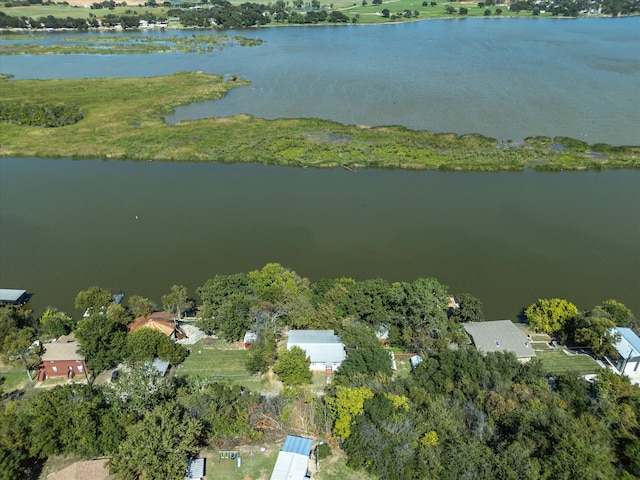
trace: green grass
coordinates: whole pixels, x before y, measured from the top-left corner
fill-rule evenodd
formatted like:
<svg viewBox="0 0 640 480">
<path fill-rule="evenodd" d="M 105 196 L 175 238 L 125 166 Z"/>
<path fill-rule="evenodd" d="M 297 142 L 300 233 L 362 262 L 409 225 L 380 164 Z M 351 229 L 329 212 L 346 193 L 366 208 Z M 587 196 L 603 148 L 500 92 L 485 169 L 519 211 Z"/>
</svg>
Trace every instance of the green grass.
<svg viewBox="0 0 640 480">
<path fill-rule="evenodd" d="M 123 35 L 103 37 L 92 37 L 82 36 L 61 38 L 55 43 L 45 43 L 6 42 L 0 45 L 0 55 L 33 55 L 56 54 L 99 54 L 103 55 L 122 54 L 144 54 L 177 52 L 186 53 L 208 53 L 215 49 L 222 50 L 227 47 L 236 45 L 247 46 L 259 45 L 263 41 L 239 36 L 229 36 L 221 34 L 204 34 L 187 38 L 175 35 L 164 35 L 161 40 L 152 37 Z M 11 40 L 25 40 L 26 34 L 9 34 L 0 38 Z M 28 38 L 41 40 L 49 35 L 45 33 L 29 34 Z"/>
<path fill-rule="evenodd" d="M 242 461 L 242 466 L 238 468 L 236 459 L 220 459 L 217 450 L 212 449 L 207 451 L 204 456 L 207 458 L 206 475 L 206 480 L 256 480 L 269 479 L 276 461 L 279 451 L 279 443 L 276 449 L 275 445 L 269 447 L 264 453 L 255 448 L 251 448 L 251 453 L 244 451 L 241 453 Z"/>
<path fill-rule="evenodd" d="M 264 120 L 245 115 L 182 122 L 176 125 L 167 125 L 161 115 L 170 114 L 175 106 L 219 98 L 229 90 L 250 83 L 233 77 L 226 81 L 219 75 L 185 72 L 165 77 L 34 80 L 0 80 L 3 102 L 9 104 L 25 102 L 76 105 L 85 115 L 77 124 L 56 128 L 31 127 L 5 123 L 0 130 L 0 156 L 59 158 L 90 158 L 171 161 L 205 161 L 261 163 L 286 166 L 412 169 L 416 170 L 477 171 L 519 171 L 529 166 L 553 170 L 574 170 L 616 168 L 640 168 L 640 147 L 621 147 L 596 159 L 583 151 L 558 152 L 546 145 L 535 143 L 502 149 L 494 139 L 476 135 L 437 134 L 400 127 L 362 127 L 315 119 L 292 119 Z"/>
<path fill-rule="evenodd" d="M 571 373 L 579 375 L 583 375 L 595 373 L 601 368 L 592 358 L 587 355 L 567 355 L 561 350 L 554 350 L 536 351 L 536 356 L 542 363 L 543 369 L 550 374 Z"/>
<path fill-rule="evenodd" d="M 191 352 L 185 361 L 177 368 L 177 376 L 187 376 L 191 375 L 204 376 L 210 376 L 237 381 L 244 380 L 252 380 L 257 377 L 248 373 L 245 367 L 246 359 L 248 355 L 248 351 L 225 342 L 221 340 L 217 340 L 213 347 L 203 347 L 202 341 L 190 346 Z"/>
<path fill-rule="evenodd" d="M 8 393 L 25 387 L 34 385 L 36 381 L 29 381 L 26 371 L 23 367 L 15 367 L 3 365 L 0 365 L 0 376 L 5 378 L 4 382 L 0 387 L 3 393 Z"/>
</svg>

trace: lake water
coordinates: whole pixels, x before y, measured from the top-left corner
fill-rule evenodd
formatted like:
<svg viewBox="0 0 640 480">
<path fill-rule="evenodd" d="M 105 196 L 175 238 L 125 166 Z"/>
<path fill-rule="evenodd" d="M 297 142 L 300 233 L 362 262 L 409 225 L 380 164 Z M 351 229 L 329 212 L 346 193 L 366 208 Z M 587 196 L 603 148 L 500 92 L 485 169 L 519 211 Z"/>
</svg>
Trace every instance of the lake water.
<svg viewBox="0 0 640 480">
<path fill-rule="evenodd" d="M 40 308 L 50 304 L 71 310 L 75 293 L 92 285 L 123 288 L 128 294 L 140 294 L 158 300 L 175 283 L 187 285 L 191 292 L 217 273 L 247 272 L 275 260 L 314 280 L 324 277 L 382 278 L 411 281 L 418 277 L 436 277 L 454 292 L 469 291 L 484 300 L 488 318 L 514 318 L 520 309 L 541 297 L 556 296 L 573 300 L 580 308 L 589 308 L 611 296 L 640 312 L 640 172 L 538 173 L 455 174 L 435 172 L 317 170 L 245 165 L 151 163 L 25 159 L 0 158 L 0 285 L 28 289 L 36 293 L 32 302 Z"/>
<path fill-rule="evenodd" d="M 92 285 L 123 288 L 128 294 L 141 294 L 157 301 L 174 283 L 185 284 L 191 291 L 218 273 L 245 272 L 275 260 L 312 279 L 343 276 L 411 281 L 418 277 L 436 277 L 454 292 L 468 291 L 484 300 L 488 318 L 511 318 L 539 297 L 564 297 L 586 310 L 608 298 L 617 298 L 640 315 L 640 172 L 448 174 L 436 172 L 365 171 L 289 169 L 251 165 L 179 164 L 24 159 L 0 158 L 0 287 L 32 290 L 36 309 L 52 305 L 71 311 L 75 293 Z M 537 20 L 491 19 L 439 20 L 400 25 L 261 29 L 238 33 L 266 40 L 261 47 L 227 49 L 206 54 L 165 54 L 138 56 L 46 56 L 0 57 L 0 71 L 21 78 L 43 78 L 149 76 L 191 70 L 240 75 L 252 81 L 252 86 L 235 90 L 223 100 L 180 108 L 172 120 L 246 113 L 262 117 L 320 117 L 352 124 L 397 124 L 436 131 L 478 132 L 502 139 L 516 139 L 531 135 L 568 135 L 593 143 L 638 144 L 640 123 L 640 17 L 625 19 Z"/>
<path fill-rule="evenodd" d="M 180 108 L 170 121 L 245 113 L 264 118 L 312 117 L 335 120 L 346 124 L 397 125 L 440 132 L 479 133 L 502 140 L 516 140 L 535 135 L 568 136 L 594 143 L 640 144 L 640 17 L 608 19 L 496 19 L 474 18 L 385 25 L 273 28 L 229 32 L 263 39 L 266 43 L 256 47 L 236 47 L 204 54 L 21 56 L 0 57 L 0 69 L 19 78 L 38 78 L 150 76 L 189 70 L 202 70 L 210 73 L 237 74 L 252 81 L 252 86 L 234 90 L 223 100 Z M 138 35 L 196 35 L 200 32 L 142 32 Z M 46 41 L 55 41 L 63 35 L 54 35 Z"/>
</svg>

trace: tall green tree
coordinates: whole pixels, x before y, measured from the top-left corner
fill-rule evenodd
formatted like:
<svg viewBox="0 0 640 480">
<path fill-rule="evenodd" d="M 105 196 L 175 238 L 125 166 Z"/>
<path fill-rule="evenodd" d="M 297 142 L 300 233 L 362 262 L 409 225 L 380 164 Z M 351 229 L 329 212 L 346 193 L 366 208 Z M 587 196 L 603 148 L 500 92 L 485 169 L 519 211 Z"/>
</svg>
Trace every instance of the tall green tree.
<svg viewBox="0 0 640 480">
<path fill-rule="evenodd" d="M 11 330 L 7 336 L 5 336 L 2 348 L 2 353 L 0 357 L 4 363 L 19 365 L 24 367 L 29 378 L 31 381 L 31 370 L 40 363 L 40 347 L 34 343 L 36 336 L 36 331 L 29 326 L 24 328 Z"/>
<path fill-rule="evenodd" d="M 108 291 L 96 286 L 94 286 L 79 292 L 76 297 L 74 305 L 78 309 L 84 311 L 88 309 L 91 309 L 98 313 L 102 307 L 106 307 L 113 302 L 113 295 Z"/>
<path fill-rule="evenodd" d="M 481 322 L 485 320 L 482 301 L 476 297 L 468 293 L 459 293 L 455 295 L 455 299 L 458 304 L 458 308 L 453 308 L 449 310 L 451 316 L 455 321 L 462 322 Z"/>
<path fill-rule="evenodd" d="M 75 333 L 79 343 L 78 352 L 85 357 L 89 372 L 94 376 L 101 371 L 116 365 L 124 358 L 126 342 L 128 318 L 121 315 L 120 309 L 110 309 L 113 314 L 108 313 L 104 315 L 95 312 L 88 317 L 79 321 Z"/>
<path fill-rule="evenodd" d="M 54 338 L 70 333 L 75 325 L 74 320 L 64 312 L 49 308 L 41 315 L 40 324 L 43 332 Z"/>
<path fill-rule="evenodd" d="M 163 308 L 172 314 L 175 314 L 180 321 L 183 311 L 193 307 L 193 301 L 188 296 L 187 287 L 180 285 L 173 285 L 169 294 L 164 295 L 161 300 L 162 302 Z"/>
<path fill-rule="evenodd" d="M 201 446 L 202 423 L 186 415 L 183 408 L 174 401 L 163 405 L 158 405 L 139 422 L 130 427 L 127 433 L 127 437 L 109 463 L 109 470 L 120 480 L 131 480 L 142 478 L 149 480 L 182 480 L 185 474 L 188 456 L 196 456 Z"/>
<path fill-rule="evenodd" d="M 149 299 L 138 295 L 134 295 L 129 297 L 128 302 L 128 306 L 131 313 L 134 317 L 144 317 L 150 314 L 154 311 L 154 307 L 153 302 Z"/>
<path fill-rule="evenodd" d="M 589 347 L 596 356 L 608 356 L 613 358 L 617 358 L 617 352 L 613 345 L 618 339 L 617 336 L 612 330 L 616 325 L 611 319 L 608 313 L 600 307 L 597 307 L 592 310 L 579 316 L 575 321 L 574 339 L 579 344 Z"/>
<path fill-rule="evenodd" d="M 311 361 L 304 350 L 298 346 L 294 346 L 293 348 L 283 351 L 279 354 L 278 359 L 274 365 L 273 370 L 279 377 L 285 385 L 298 385 L 311 383 L 312 375 L 310 368 Z"/>
<path fill-rule="evenodd" d="M 530 327 L 538 331 L 542 331 L 551 335 L 562 332 L 568 322 L 577 317 L 578 313 L 577 307 L 572 303 L 566 300 L 557 298 L 540 299 L 535 303 L 529 306 L 525 311 L 526 316 Z"/>
</svg>

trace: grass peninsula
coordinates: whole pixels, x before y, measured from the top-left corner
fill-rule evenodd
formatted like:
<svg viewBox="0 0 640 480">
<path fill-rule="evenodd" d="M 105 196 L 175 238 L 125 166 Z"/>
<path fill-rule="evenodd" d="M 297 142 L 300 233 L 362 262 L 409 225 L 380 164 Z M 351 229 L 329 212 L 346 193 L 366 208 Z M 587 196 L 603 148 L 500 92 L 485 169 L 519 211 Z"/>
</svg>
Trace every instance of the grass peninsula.
<svg viewBox="0 0 640 480">
<path fill-rule="evenodd" d="M 127 159 L 141 161 L 196 161 L 241 162 L 304 167 L 385 168 L 458 171 L 518 171 L 528 168 L 543 170 L 573 170 L 627 168 L 640 168 L 640 146 L 621 147 L 599 144 L 590 146 L 581 141 L 567 138 L 533 137 L 517 143 L 503 143 L 477 134 L 461 135 L 412 130 L 398 126 L 372 127 L 349 125 L 319 119 L 288 119 L 266 120 L 246 115 L 188 121 L 169 126 L 163 118 L 177 106 L 221 98 L 231 89 L 249 85 L 247 80 L 195 72 L 183 72 L 175 75 L 143 78 L 107 78 L 39 80 L 9 80 L 6 75 L 0 78 L 0 114 L 3 124 L 0 134 L 0 156 L 90 159 Z M 72 123 L 57 127 L 44 127 L 31 124 L 15 112 L 54 112 L 59 106 L 75 110 Z"/>
</svg>

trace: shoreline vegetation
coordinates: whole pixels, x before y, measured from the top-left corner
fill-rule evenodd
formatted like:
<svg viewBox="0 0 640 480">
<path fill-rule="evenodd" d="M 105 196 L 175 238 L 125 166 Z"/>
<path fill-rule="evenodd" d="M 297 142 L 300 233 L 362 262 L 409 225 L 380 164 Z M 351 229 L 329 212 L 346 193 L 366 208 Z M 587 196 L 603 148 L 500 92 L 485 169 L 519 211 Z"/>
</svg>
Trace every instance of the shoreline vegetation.
<svg viewBox="0 0 640 480">
<path fill-rule="evenodd" d="M 56 43 L 52 44 L 26 43 L 6 43 L 0 44 L 0 55 L 37 55 L 60 54 L 99 54 L 104 55 L 127 54 L 180 53 L 206 53 L 234 46 L 255 46 L 264 43 L 259 39 L 250 39 L 241 35 L 209 34 L 203 34 L 192 37 L 183 37 L 176 35 L 164 35 L 161 40 L 156 38 L 126 35 L 115 37 L 90 37 L 76 36 L 57 39 Z M 8 38 L 2 35 L 2 39 L 18 40 L 22 35 L 12 35 Z"/>
<path fill-rule="evenodd" d="M 10 75 L 0 76 L 3 97 L 0 103 L 0 117 L 3 124 L 0 133 L 0 156 L 87 159 L 118 159 L 140 161 L 213 161 L 229 163 L 260 163 L 272 165 L 307 167 L 377 168 L 458 171 L 521 171 L 527 168 L 550 171 L 571 170 L 640 169 L 640 146 L 589 145 L 582 141 L 561 137 L 532 137 L 520 142 L 501 142 L 476 134 L 462 135 L 411 130 L 400 126 L 365 127 L 317 119 L 288 119 L 266 120 L 246 115 L 185 121 L 170 126 L 162 117 L 172 113 L 176 106 L 221 98 L 231 89 L 248 85 L 248 81 L 234 76 L 226 77 L 198 72 L 183 72 L 168 76 L 141 78 L 110 78 L 31 80 L 10 80 Z M 64 122 L 42 116 L 55 117 L 58 111 L 65 115 Z M 39 124 L 61 126 L 44 128 Z"/>
<path fill-rule="evenodd" d="M 0 4 L 0 34 L 66 31 L 116 31 L 192 29 L 242 29 L 273 26 L 293 26 L 402 23 L 431 19 L 480 17 L 485 18 L 595 18 L 628 17 L 640 14 L 640 5 L 630 0 L 594 0 L 588 4 L 577 0 L 513 0 L 509 3 L 493 0 L 449 2 L 404 0 L 337 0 L 329 4 L 314 0 L 277 1 L 262 3 L 248 3 L 241 0 L 203 0 L 159 3 L 153 0 L 135 5 L 126 2 L 81 0 L 54 2 L 50 0 L 6 0 Z"/>
</svg>

